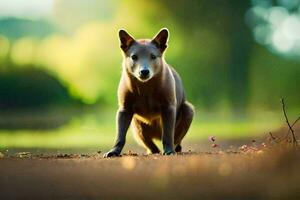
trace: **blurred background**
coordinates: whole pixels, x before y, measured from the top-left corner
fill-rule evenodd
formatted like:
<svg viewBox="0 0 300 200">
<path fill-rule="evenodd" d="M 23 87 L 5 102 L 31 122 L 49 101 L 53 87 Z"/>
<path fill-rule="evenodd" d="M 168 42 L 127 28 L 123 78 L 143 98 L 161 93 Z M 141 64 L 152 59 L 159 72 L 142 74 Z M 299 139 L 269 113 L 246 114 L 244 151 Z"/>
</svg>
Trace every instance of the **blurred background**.
<svg viewBox="0 0 300 200">
<path fill-rule="evenodd" d="M 0 149 L 74 149 L 107 150 L 113 143 L 115 132 L 115 113 L 117 109 L 116 91 L 121 72 L 121 54 L 117 33 L 119 28 L 124 28 L 136 38 L 151 38 L 163 27 L 167 27 L 170 31 L 169 47 L 166 52 L 166 60 L 181 74 L 189 101 L 195 105 L 197 114 L 185 142 L 194 145 L 193 148 L 198 148 L 198 141 L 207 141 L 207 137 L 212 135 L 222 139 L 240 139 L 257 137 L 279 128 L 285 124 L 281 111 L 280 98 L 285 97 L 289 118 L 295 119 L 300 110 L 300 0 L 239 0 L 219 1 L 201 0 L 197 1 L 165 0 L 139 1 L 135 0 L 0 0 Z M 128 146 L 134 145 L 132 135 L 128 134 Z"/>
</svg>

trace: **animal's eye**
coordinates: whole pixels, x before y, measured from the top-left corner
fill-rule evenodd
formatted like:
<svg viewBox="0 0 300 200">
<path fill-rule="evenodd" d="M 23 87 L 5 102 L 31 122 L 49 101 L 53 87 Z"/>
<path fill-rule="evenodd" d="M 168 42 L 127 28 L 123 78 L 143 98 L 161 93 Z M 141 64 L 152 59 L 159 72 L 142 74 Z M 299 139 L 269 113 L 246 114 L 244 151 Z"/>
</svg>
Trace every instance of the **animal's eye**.
<svg viewBox="0 0 300 200">
<path fill-rule="evenodd" d="M 151 59 L 153 59 L 153 60 L 157 58 L 157 56 L 153 54 L 150 55 Z"/>
<path fill-rule="evenodd" d="M 134 54 L 131 56 L 132 61 L 133 59 L 135 62 L 138 58 L 138 56 Z"/>
</svg>

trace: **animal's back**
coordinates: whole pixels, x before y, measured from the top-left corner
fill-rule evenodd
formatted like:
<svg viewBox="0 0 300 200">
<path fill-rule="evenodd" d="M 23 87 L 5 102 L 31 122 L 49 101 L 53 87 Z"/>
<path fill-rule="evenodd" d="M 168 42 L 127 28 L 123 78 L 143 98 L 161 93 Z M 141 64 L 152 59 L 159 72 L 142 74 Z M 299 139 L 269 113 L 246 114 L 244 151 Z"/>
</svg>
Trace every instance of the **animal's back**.
<svg viewBox="0 0 300 200">
<path fill-rule="evenodd" d="M 172 74 L 175 80 L 176 88 L 176 94 L 177 106 L 177 110 L 185 101 L 185 94 L 181 78 L 177 72 L 173 67 L 169 65 L 170 68 L 172 72 Z"/>
</svg>

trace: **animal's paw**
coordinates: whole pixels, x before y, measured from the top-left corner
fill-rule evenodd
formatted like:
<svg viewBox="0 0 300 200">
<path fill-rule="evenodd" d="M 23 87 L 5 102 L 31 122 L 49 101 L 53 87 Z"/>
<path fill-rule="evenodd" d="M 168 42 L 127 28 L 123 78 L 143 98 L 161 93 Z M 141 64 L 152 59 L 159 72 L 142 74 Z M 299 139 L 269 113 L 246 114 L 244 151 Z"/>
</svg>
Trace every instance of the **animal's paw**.
<svg viewBox="0 0 300 200">
<path fill-rule="evenodd" d="M 166 150 L 168 151 L 164 151 L 163 155 L 174 155 L 176 152 L 173 150 Z"/>
<path fill-rule="evenodd" d="M 103 157 L 105 158 L 112 157 L 117 157 L 121 156 L 119 152 L 113 149 L 113 150 L 108 151 L 110 152 L 105 153 Z"/>
<path fill-rule="evenodd" d="M 178 144 L 175 149 L 175 152 L 180 153 L 182 150 L 182 146 L 179 144 Z"/>
</svg>

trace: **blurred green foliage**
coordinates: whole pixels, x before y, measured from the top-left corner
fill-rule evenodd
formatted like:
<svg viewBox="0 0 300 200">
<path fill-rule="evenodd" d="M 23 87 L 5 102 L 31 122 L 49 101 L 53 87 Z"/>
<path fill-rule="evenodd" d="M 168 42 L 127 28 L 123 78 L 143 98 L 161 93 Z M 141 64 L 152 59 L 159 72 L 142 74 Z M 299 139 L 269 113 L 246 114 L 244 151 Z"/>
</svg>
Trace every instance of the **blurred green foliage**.
<svg viewBox="0 0 300 200">
<path fill-rule="evenodd" d="M 56 1 L 54 15 L 47 21 L 39 21 L 9 18 L 0 21 L 0 46 L 0 71 L 11 71 L 10 76 L 16 68 L 33 68 L 35 65 L 58 80 L 60 84 L 67 88 L 69 94 L 73 97 L 81 99 L 85 103 L 92 104 L 97 103 L 105 105 L 111 105 L 116 103 L 116 88 L 121 71 L 121 56 L 118 43 L 117 32 L 118 28 L 124 28 L 138 38 L 143 37 L 151 37 L 162 27 L 168 27 L 171 33 L 169 48 L 166 54 L 167 61 L 177 69 L 182 76 L 189 99 L 203 110 L 213 110 L 222 112 L 259 110 L 260 109 L 273 109 L 277 106 L 279 97 L 286 97 L 290 105 L 295 109 L 299 110 L 300 93 L 296 92 L 300 82 L 299 77 L 300 71 L 299 62 L 275 55 L 257 44 L 252 37 L 250 28 L 245 24 L 244 15 L 251 6 L 250 1 L 222 1 L 215 3 L 207 0 L 186 2 L 180 1 L 138 1 L 127 0 L 123 1 Z M 29 96 L 37 96 L 34 91 L 27 91 Z M 24 73 L 24 77 L 40 75 Z M 56 101 L 53 96 L 49 94 L 49 101 Z M 18 92 L 23 93 L 25 89 L 20 87 Z M 20 78 L 20 74 L 16 74 L 16 79 Z M 10 82 L 11 88 L 14 83 Z"/>
<path fill-rule="evenodd" d="M 2 70 L 0 73 L 0 110 L 13 110 L 25 108 L 29 109 L 31 108 L 35 108 L 65 104 L 69 104 L 75 106 L 80 105 L 80 101 L 75 99 L 70 96 L 68 90 L 59 83 L 58 80 L 52 77 L 48 74 L 41 70 L 36 69 L 31 66 L 20 69 L 16 69 Z"/>
</svg>

